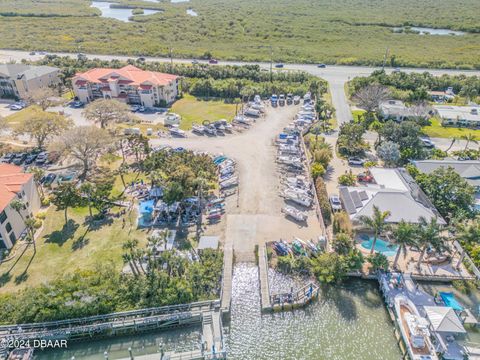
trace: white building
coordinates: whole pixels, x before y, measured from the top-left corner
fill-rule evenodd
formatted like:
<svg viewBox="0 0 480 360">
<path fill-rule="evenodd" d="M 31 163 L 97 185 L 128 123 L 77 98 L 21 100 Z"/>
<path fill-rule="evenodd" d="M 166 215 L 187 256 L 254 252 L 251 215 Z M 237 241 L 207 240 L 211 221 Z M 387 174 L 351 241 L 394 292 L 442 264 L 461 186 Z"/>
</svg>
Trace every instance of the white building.
<svg viewBox="0 0 480 360">
<path fill-rule="evenodd" d="M 58 68 L 47 66 L 37 66 L 22 64 L 0 64 L 0 97 L 15 98 L 25 99 L 31 93 L 42 88 L 57 86 L 61 82 L 59 76 L 60 71 Z"/>
<path fill-rule="evenodd" d="M 402 101 L 398 100 L 387 100 L 389 101 L 382 102 L 379 106 L 379 111 L 378 109 L 379 114 L 383 119 L 388 120 L 393 120 L 399 122 L 406 120 L 413 115 L 411 109 L 405 105 Z"/>
<path fill-rule="evenodd" d="M 440 105 L 435 105 L 434 109 L 436 113 L 441 119 L 442 125 L 447 126 L 470 127 L 480 127 L 480 105 L 468 106 L 462 106 Z"/>
<path fill-rule="evenodd" d="M 77 74 L 72 80 L 73 90 L 80 101 L 87 103 L 99 98 L 114 99 L 131 104 L 138 104 L 148 107 L 158 106 L 164 101 L 168 104 L 172 103 L 176 98 L 178 94 L 179 77 L 174 75 L 156 72 L 142 70 L 132 65 L 128 65 L 120 69 L 98 68 L 91 69 L 86 72 Z"/>
<path fill-rule="evenodd" d="M 41 207 L 41 203 L 37 188 L 33 178 L 33 174 L 24 173 L 21 167 L 9 164 L 0 164 L 0 249 L 10 249 L 27 229 L 23 219 L 34 216 Z M 16 199 L 23 201 L 27 208 L 22 212 L 22 216 L 9 205 Z"/>
</svg>

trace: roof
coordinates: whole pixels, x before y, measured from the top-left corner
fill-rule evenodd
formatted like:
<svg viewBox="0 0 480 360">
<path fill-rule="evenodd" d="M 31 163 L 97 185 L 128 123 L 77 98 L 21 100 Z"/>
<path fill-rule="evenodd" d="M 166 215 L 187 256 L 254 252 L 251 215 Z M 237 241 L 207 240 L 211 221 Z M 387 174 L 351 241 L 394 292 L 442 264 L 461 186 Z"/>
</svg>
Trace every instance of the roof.
<svg viewBox="0 0 480 360">
<path fill-rule="evenodd" d="M 33 176 L 32 174 L 28 174 L 24 173 L 21 167 L 9 164 L 0 164 L 0 211 L 3 211 L 8 205 L 16 196 L 19 191 L 21 191 L 23 185 L 29 181 Z"/>
<path fill-rule="evenodd" d="M 451 307 L 435 306 L 424 306 L 424 309 L 431 324 L 434 330 L 439 332 L 462 333 L 466 333 L 466 331 L 458 317 L 455 312 Z"/>
<path fill-rule="evenodd" d="M 103 68 L 97 68 L 91 69 L 83 73 L 79 73 L 74 77 L 73 82 L 81 84 L 83 80 L 94 83 L 106 83 L 116 81 L 121 84 L 136 85 L 134 86 L 145 85 L 167 85 L 178 78 L 178 76 L 170 74 L 142 70 L 132 65 L 128 65 L 119 69 Z"/>
<path fill-rule="evenodd" d="M 387 100 L 389 101 L 382 102 L 379 106 L 380 110 L 383 114 L 385 116 L 406 116 L 404 117 L 412 116 L 413 114 L 410 108 L 405 105 L 402 101 L 396 100 Z"/>
<path fill-rule="evenodd" d="M 480 160 L 467 160 L 463 161 L 455 160 L 447 160 L 416 160 L 411 162 L 423 173 L 429 174 L 436 170 L 436 169 L 452 167 L 455 171 L 471 185 L 473 186 L 480 187 Z"/>
<path fill-rule="evenodd" d="M 445 224 L 444 220 L 437 211 L 430 201 L 407 172 L 403 169 L 370 168 L 370 172 L 376 183 L 357 187 L 340 187 L 339 193 L 344 207 L 352 220 L 358 220 L 362 216 L 373 216 L 375 206 L 382 211 L 389 211 L 390 215 L 385 221 L 389 223 L 397 223 L 403 220 L 412 223 L 418 223 L 420 218 L 424 217 L 427 221 L 435 217 L 439 224 Z"/>
<path fill-rule="evenodd" d="M 33 79 L 37 77 L 45 75 L 50 73 L 59 71 L 59 69 L 54 67 L 46 66 L 37 66 L 22 64 L 0 64 L 0 73 L 4 74 L 12 78 L 16 78 L 20 76 L 24 77 L 27 80 Z"/>
<path fill-rule="evenodd" d="M 435 105 L 434 108 L 440 117 L 444 119 L 458 120 L 471 121 L 480 121 L 480 106 L 477 105 L 473 106 L 463 106 L 441 105 Z"/>
<path fill-rule="evenodd" d="M 199 241 L 198 250 L 209 249 L 217 249 L 218 247 L 219 241 L 219 237 L 217 236 L 202 236 Z"/>
</svg>

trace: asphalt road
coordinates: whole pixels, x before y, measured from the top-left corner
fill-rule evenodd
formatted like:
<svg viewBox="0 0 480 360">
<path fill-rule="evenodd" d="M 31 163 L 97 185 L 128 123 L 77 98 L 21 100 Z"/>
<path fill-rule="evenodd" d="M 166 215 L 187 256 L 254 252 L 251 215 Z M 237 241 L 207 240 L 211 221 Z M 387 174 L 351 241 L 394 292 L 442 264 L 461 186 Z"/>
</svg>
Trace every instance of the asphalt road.
<svg viewBox="0 0 480 360">
<path fill-rule="evenodd" d="M 362 76 L 369 76 L 373 71 L 381 69 L 377 67 L 351 66 L 345 66 L 329 65 L 325 68 L 320 68 L 315 65 L 309 64 L 285 64 L 283 69 L 300 70 L 322 78 L 328 81 L 332 99 L 332 103 L 336 110 L 336 117 L 339 125 L 352 119 L 350 107 L 346 97 L 344 87 L 346 82 L 355 77 Z M 409 73 L 415 72 L 420 73 L 427 71 L 436 76 L 440 76 L 445 74 L 452 75 L 466 74 L 464 75 L 475 75 L 480 76 L 480 70 L 436 69 L 414 68 L 402 68 L 401 71 Z M 19 62 L 23 59 L 38 60 L 44 57 L 44 55 L 29 55 L 29 52 L 13 50 L 0 50 L 0 63 L 9 62 Z M 102 60 L 110 60 L 115 59 L 122 60 L 133 59 L 136 57 L 117 55 L 105 55 L 85 54 L 90 58 L 98 58 Z M 219 61 L 219 65 L 233 65 L 256 64 L 267 70 L 270 68 L 270 63 L 260 62 L 251 62 Z M 447 148 L 451 141 L 447 139 L 433 139 L 436 144 L 441 148 Z M 157 57 L 145 57 L 147 62 L 157 61 L 162 62 L 170 62 L 172 59 Z M 173 63 L 191 63 L 193 59 L 173 59 Z M 49 53 L 61 56 L 77 57 L 77 53 Z M 452 148 L 462 148 L 464 145 L 461 141 Z M 386 68 L 387 73 L 393 72 L 393 68 Z M 202 63 L 207 63 L 207 61 L 200 61 Z"/>
</svg>

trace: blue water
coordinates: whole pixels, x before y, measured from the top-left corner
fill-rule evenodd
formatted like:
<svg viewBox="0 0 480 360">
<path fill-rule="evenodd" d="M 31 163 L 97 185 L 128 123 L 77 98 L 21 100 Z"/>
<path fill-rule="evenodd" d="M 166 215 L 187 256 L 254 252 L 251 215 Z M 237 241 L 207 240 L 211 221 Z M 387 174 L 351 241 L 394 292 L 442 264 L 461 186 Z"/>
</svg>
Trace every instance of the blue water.
<svg viewBox="0 0 480 360">
<path fill-rule="evenodd" d="M 378 238 L 375 244 L 374 250 L 383 254 L 386 256 L 395 256 L 397 251 L 398 247 L 397 245 L 390 244 L 390 243 L 379 238 Z M 373 237 L 371 237 L 367 240 L 362 241 L 361 246 L 366 249 L 370 250 L 372 246 L 373 241 Z"/>
<path fill-rule="evenodd" d="M 130 17 L 133 16 L 132 9 L 126 8 L 110 8 L 110 5 L 114 3 L 99 1 L 92 1 L 91 7 L 98 8 L 101 12 L 101 17 L 111 18 L 125 22 L 130 22 Z M 143 9 L 144 13 L 141 15 L 136 15 L 139 16 L 151 15 L 159 12 L 160 10 Z"/>
</svg>

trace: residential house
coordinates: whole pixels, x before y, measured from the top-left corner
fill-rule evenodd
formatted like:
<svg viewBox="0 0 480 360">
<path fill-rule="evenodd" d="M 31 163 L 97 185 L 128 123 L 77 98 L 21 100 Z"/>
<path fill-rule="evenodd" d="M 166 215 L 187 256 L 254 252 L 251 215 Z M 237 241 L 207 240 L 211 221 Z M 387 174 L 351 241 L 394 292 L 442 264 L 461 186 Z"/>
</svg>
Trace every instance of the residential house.
<svg viewBox="0 0 480 360">
<path fill-rule="evenodd" d="M 387 100 L 389 101 L 382 102 L 379 106 L 378 112 L 381 118 L 385 120 L 393 120 L 399 122 L 406 120 L 414 115 L 411 108 L 406 106 L 402 101 L 398 100 Z"/>
<path fill-rule="evenodd" d="M 0 64 L 0 97 L 7 98 L 13 98 L 24 99 L 28 97 L 28 95 L 40 89 L 48 87 L 54 87 L 61 83 L 59 75 L 60 73 L 60 69 L 48 66 L 37 66 L 22 64 Z"/>
<path fill-rule="evenodd" d="M 35 215 L 41 207 L 40 197 L 35 182 L 34 184 L 33 174 L 23 172 L 22 168 L 11 164 L 0 164 L 0 249 L 10 249 L 24 233 L 26 229 L 24 219 Z M 21 215 L 9 205 L 16 199 L 20 199 L 25 203 L 26 208 Z"/>
<path fill-rule="evenodd" d="M 480 160 L 467 160 L 463 161 L 457 160 L 443 159 L 445 160 L 418 160 L 412 161 L 412 164 L 416 166 L 422 173 L 430 174 L 437 169 L 442 168 L 446 168 L 451 167 L 463 178 L 471 185 L 476 189 L 476 208 L 480 210 Z"/>
<path fill-rule="evenodd" d="M 132 65 L 128 65 L 120 69 L 96 68 L 77 74 L 72 80 L 73 89 L 75 94 L 79 100 L 85 103 L 101 98 L 110 99 L 114 99 L 131 104 L 139 104 L 146 107 L 152 107 L 161 105 L 164 102 L 168 104 L 172 103 L 176 98 L 178 94 L 179 77 L 174 75 L 150 71 L 144 71 Z"/>
<path fill-rule="evenodd" d="M 424 218 L 428 221 L 432 218 L 436 218 L 439 224 L 447 224 L 427 197 L 406 170 L 401 168 L 395 169 L 375 168 L 371 168 L 370 172 L 374 180 L 373 183 L 360 186 L 341 186 L 339 192 L 343 206 L 350 217 L 354 226 L 358 227 L 362 224 L 360 220 L 362 216 L 372 216 L 374 207 L 378 208 L 382 211 L 389 211 L 390 215 L 385 222 L 395 224 L 403 220 L 410 223 L 419 223 L 420 218 Z"/>
<path fill-rule="evenodd" d="M 480 105 L 466 106 L 438 105 L 435 105 L 434 108 L 435 112 L 441 120 L 443 126 L 471 127 L 480 127 Z"/>
</svg>

